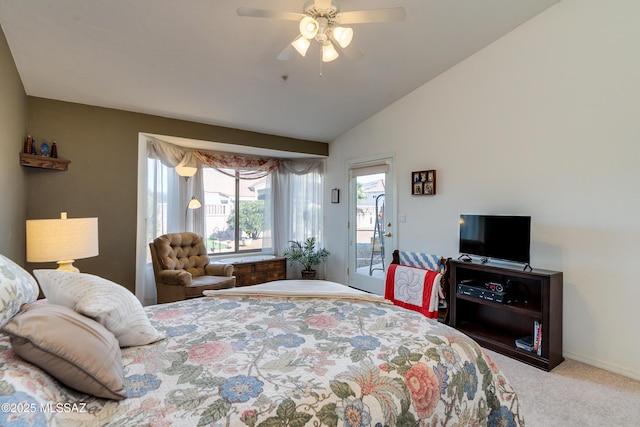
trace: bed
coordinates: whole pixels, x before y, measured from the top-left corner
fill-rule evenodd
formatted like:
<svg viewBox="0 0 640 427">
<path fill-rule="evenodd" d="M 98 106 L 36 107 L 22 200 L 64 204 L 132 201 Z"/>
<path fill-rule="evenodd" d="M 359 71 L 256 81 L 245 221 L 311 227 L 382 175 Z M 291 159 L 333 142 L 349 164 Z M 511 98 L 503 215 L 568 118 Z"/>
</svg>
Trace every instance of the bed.
<svg viewBox="0 0 640 427">
<path fill-rule="evenodd" d="M 142 308 L 146 319 L 136 320 L 145 326 L 145 338 L 153 343 L 119 347 L 112 358 L 122 366 L 122 384 L 115 397 L 105 398 L 71 389 L 39 367 L 21 358 L 11 344 L 18 341 L 14 325 L 21 317 L 55 305 L 49 300 L 32 302 L 10 316 L 0 336 L 0 425 L 99 426 L 442 426 L 466 425 L 524 426 L 518 397 L 501 371 L 474 341 L 449 327 L 372 295 L 333 282 L 289 280 L 221 291 L 207 291 L 207 297 Z M 106 280 L 82 274 L 78 276 L 108 291 L 101 298 L 114 298 Z M 131 334 L 131 330 L 119 330 L 98 314 L 93 322 L 111 327 L 117 339 Z M 8 292 L 16 301 L 30 302 L 34 297 L 18 292 Z M 55 290 L 63 288 L 69 276 L 56 276 Z M 88 313 L 90 306 L 77 301 L 73 304 Z M 0 280 L 9 270 L 0 264 Z M 117 310 L 125 306 L 116 299 Z M 0 301 L 9 301 L 0 291 Z M 81 297 L 86 298 L 86 281 Z"/>
</svg>

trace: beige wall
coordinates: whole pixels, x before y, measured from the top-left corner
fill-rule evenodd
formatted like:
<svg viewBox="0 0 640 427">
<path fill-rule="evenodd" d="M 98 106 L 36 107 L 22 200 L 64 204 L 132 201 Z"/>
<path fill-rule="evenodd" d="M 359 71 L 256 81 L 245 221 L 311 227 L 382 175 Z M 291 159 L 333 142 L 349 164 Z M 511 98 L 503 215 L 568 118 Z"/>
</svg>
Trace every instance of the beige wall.
<svg viewBox="0 0 640 427">
<path fill-rule="evenodd" d="M 458 218 L 461 213 L 515 214 L 532 215 L 532 263 L 533 267 L 564 271 L 564 356 L 640 379 L 640 344 L 636 327 L 640 287 L 637 256 L 640 237 L 640 137 L 640 57 L 638 45 L 640 38 L 640 3 L 636 0 L 564 0 L 332 142 L 326 186 L 346 189 L 345 159 L 376 153 L 394 153 L 396 157 L 398 213 L 406 216 L 406 223 L 395 223 L 400 249 L 429 252 L 458 257 Z M 345 281 L 347 241 L 345 232 L 346 216 L 346 203 L 332 204 L 327 203 L 327 248 L 331 251 L 329 280 Z M 430 197 L 410 196 L 408 185 L 411 171 L 437 169 L 437 196 Z"/>
<path fill-rule="evenodd" d="M 22 142 L 25 136 L 27 113 L 27 98 L 3 32 L 0 30 L 0 200 L 0 253 L 24 266 L 25 254 L 25 179 L 24 172 L 19 165 L 18 154 L 22 148 Z"/>
<path fill-rule="evenodd" d="M 57 141 L 59 157 L 71 160 L 68 170 L 63 172 L 39 169 L 26 169 L 27 219 L 57 218 L 61 211 L 66 211 L 69 217 L 85 217 L 94 216 L 99 217 L 100 253 L 98 257 L 78 261 L 74 264 L 81 270 L 105 277 L 121 284 L 133 291 L 135 286 L 136 214 L 137 188 L 137 153 L 139 132 L 176 136 L 204 140 L 323 155 L 327 154 L 328 144 L 285 138 L 196 123 L 122 111 L 38 98 L 28 97 L 28 130 L 39 143 L 44 139 Z M 28 269 L 53 267 L 45 264 L 27 264 Z"/>
</svg>

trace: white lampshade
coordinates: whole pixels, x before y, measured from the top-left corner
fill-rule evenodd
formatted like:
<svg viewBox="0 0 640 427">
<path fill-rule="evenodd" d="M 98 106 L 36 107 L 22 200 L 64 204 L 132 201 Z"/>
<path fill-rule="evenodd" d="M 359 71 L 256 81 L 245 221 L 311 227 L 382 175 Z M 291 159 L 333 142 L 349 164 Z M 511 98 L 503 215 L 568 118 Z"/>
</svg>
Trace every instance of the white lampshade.
<svg viewBox="0 0 640 427">
<path fill-rule="evenodd" d="M 307 51 L 310 46 L 310 41 L 306 38 L 301 35 L 300 34 L 291 44 L 301 56 L 305 57 Z"/>
<path fill-rule="evenodd" d="M 92 257 L 99 255 L 98 230 L 98 218 L 81 218 L 67 219 L 64 211 L 60 219 L 26 220 L 27 262 L 52 262 L 56 261 L 59 265 L 58 269 L 78 272 L 77 268 L 72 265 L 74 260 Z"/>
<path fill-rule="evenodd" d="M 191 177 L 197 172 L 197 168 L 195 167 L 187 166 L 180 164 L 179 165 L 175 167 L 176 172 L 181 176 L 186 178 Z"/>
<path fill-rule="evenodd" d="M 300 20 L 299 28 L 301 35 L 308 39 L 314 38 L 318 32 L 319 28 L 318 22 L 313 18 L 309 16 L 305 16 Z"/>
<path fill-rule="evenodd" d="M 187 208 L 190 209 L 196 209 L 201 208 L 201 203 L 193 196 L 191 200 L 189 202 Z"/>
<path fill-rule="evenodd" d="M 336 59 L 339 55 L 332 43 L 330 41 L 326 41 L 323 45 L 322 48 L 322 61 L 325 62 L 330 62 Z"/>
<path fill-rule="evenodd" d="M 348 47 L 352 40 L 353 36 L 353 31 L 351 28 L 343 27 L 337 27 L 333 29 L 333 36 L 334 38 L 342 48 Z"/>
</svg>

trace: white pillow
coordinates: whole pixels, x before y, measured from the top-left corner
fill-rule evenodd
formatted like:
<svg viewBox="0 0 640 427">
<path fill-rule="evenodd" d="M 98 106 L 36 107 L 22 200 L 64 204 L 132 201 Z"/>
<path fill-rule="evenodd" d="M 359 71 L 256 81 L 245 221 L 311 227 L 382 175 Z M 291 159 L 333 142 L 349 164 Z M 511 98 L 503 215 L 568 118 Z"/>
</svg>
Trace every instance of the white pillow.
<svg viewBox="0 0 640 427">
<path fill-rule="evenodd" d="M 33 270 L 35 275 L 45 295 L 50 303 L 66 306 L 85 316 L 92 318 L 114 334 L 121 347 L 144 345 L 163 339 L 163 335 L 152 326 L 139 300 L 127 289 L 120 285 L 95 275 L 55 270 Z"/>
<path fill-rule="evenodd" d="M 21 267 L 6 257 L 0 254 L 0 328 L 8 322 L 18 313 L 22 304 L 34 302 L 37 298 L 39 293 L 38 285 L 33 277 Z"/>
</svg>

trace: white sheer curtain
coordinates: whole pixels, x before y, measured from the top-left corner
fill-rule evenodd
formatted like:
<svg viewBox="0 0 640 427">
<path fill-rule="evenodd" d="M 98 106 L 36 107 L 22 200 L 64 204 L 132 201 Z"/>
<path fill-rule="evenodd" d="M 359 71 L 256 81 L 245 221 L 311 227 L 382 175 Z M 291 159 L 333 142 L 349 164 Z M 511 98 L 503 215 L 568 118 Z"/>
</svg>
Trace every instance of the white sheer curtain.
<svg viewBox="0 0 640 427">
<path fill-rule="evenodd" d="M 182 220 L 183 216 L 180 208 L 180 195 L 179 190 L 181 178 L 176 174 L 174 169 L 166 166 L 160 160 L 147 158 L 147 194 L 145 239 L 138 243 L 144 245 L 143 251 L 138 251 L 147 255 L 143 258 L 138 260 L 137 268 L 145 271 L 141 280 L 139 275 L 138 281 L 142 280 L 142 283 L 136 283 L 136 293 L 145 305 L 156 303 L 156 295 L 155 280 L 148 247 L 148 243 L 158 236 L 167 233 L 179 231 L 184 224 Z"/>
<path fill-rule="evenodd" d="M 322 247 L 323 232 L 322 225 L 324 164 L 324 160 L 282 160 L 280 165 L 273 175 L 273 203 L 275 208 L 274 223 L 274 249 L 276 254 L 281 254 L 284 248 L 288 246 L 291 240 L 303 241 L 310 237 L 315 237 L 319 247 Z M 290 278 L 299 277 L 298 270 L 289 268 L 286 276 Z"/>
<path fill-rule="evenodd" d="M 264 202 L 264 221 L 262 237 L 262 252 L 266 254 L 275 254 L 274 241 L 274 220 L 279 216 L 278 212 L 274 210 L 273 186 L 274 174 L 272 173 L 267 178 L 265 183 Z"/>
<path fill-rule="evenodd" d="M 192 231 L 197 234 L 204 235 L 205 229 L 205 225 L 203 209 L 187 210 L 187 206 L 192 197 L 194 197 L 203 204 L 204 198 L 204 194 L 203 175 L 201 166 L 201 162 L 195 155 L 194 151 L 185 149 L 159 140 L 154 138 L 149 138 L 147 147 L 147 151 L 149 159 L 154 159 L 170 170 L 167 174 L 171 174 L 178 175 L 174 168 L 179 165 L 196 167 L 197 171 L 195 175 L 191 177 L 179 177 L 179 187 L 166 189 L 172 192 L 177 192 L 179 199 L 173 202 L 173 206 L 177 208 L 182 206 L 182 210 L 175 211 L 182 219 L 182 227 L 177 223 L 172 225 L 171 230 L 155 235 L 157 236 L 169 232 Z M 157 190 L 158 182 L 149 183 L 151 191 Z"/>
<path fill-rule="evenodd" d="M 201 170 L 188 180 L 178 175 L 175 168 L 178 164 L 197 165 L 198 161 L 191 153 L 171 144 L 166 143 L 153 138 L 146 138 L 146 175 L 145 182 L 139 184 L 141 191 L 145 192 L 147 196 L 140 199 L 145 205 L 144 238 L 138 240 L 139 247 L 137 253 L 146 255 L 137 257 L 137 269 L 145 273 L 136 276 L 136 294 L 143 304 L 147 305 L 156 303 L 156 293 L 155 282 L 148 245 L 153 239 L 163 234 L 187 231 L 193 231 L 200 234 L 204 233 L 204 215 L 201 209 L 193 210 L 187 213 L 186 206 L 193 195 L 202 202 L 204 195 Z"/>
<path fill-rule="evenodd" d="M 198 167 L 196 174 L 189 179 L 181 178 L 184 188 L 183 190 L 182 187 L 180 193 L 183 198 L 181 205 L 183 209 L 182 215 L 184 219 L 183 229 L 180 231 L 189 231 L 205 237 L 206 230 L 205 223 L 205 202 L 203 177 L 204 175 L 201 167 Z M 187 207 L 192 197 L 195 197 L 201 204 L 201 208 L 189 210 Z"/>
</svg>

